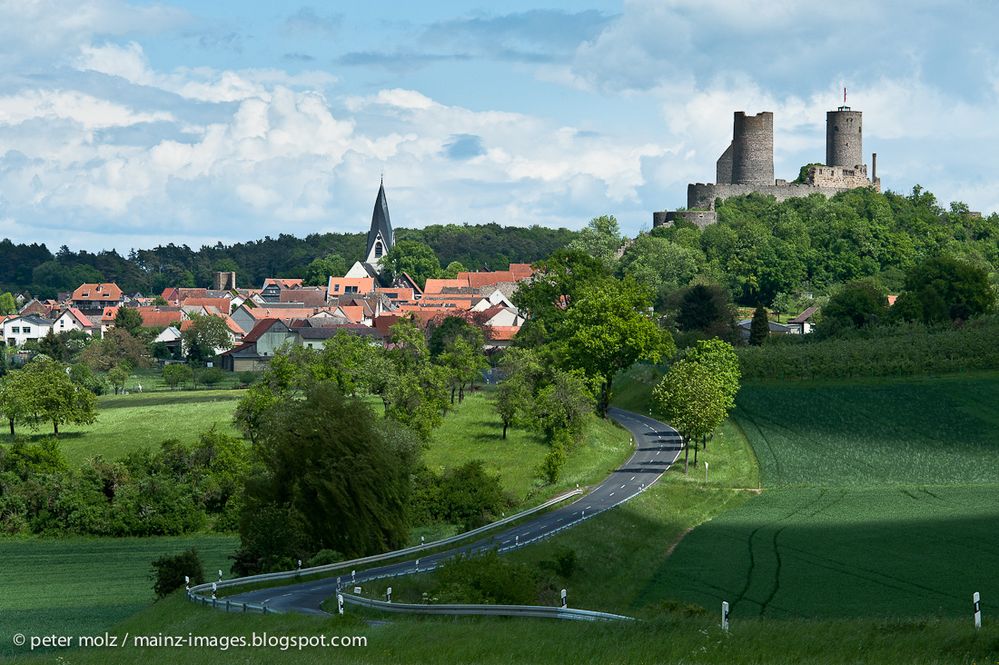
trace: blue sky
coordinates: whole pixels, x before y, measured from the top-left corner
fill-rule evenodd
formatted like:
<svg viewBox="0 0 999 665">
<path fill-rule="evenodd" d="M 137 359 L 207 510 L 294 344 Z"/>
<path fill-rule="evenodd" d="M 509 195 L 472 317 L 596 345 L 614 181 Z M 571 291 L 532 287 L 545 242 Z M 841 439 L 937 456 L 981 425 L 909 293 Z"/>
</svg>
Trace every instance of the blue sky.
<svg viewBox="0 0 999 665">
<path fill-rule="evenodd" d="M 147 247 L 168 241 L 196 246 L 292 233 L 366 230 L 380 173 L 384 173 L 394 223 L 399 227 L 454 222 L 581 227 L 593 215 L 615 213 L 629 234 L 651 226 L 651 212 L 684 205 L 686 183 L 712 181 L 715 159 L 729 142 L 733 110 L 774 111 L 776 177 L 794 178 L 801 164 L 823 160 L 825 111 L 839 105 L 842 85 L 849 87 L 851 107 L 864 111 L 865 155 L 875 150 L 884 187 L 907 193 L 917 182 L 946 202 L 959 199 L 984 212 L 999 210 L 999 50 L 991 33 L 999 18 L 999 6 L 984 2 L 803 2 L 695 0 L 637 0 L 625 2 L 371 2 L 367 3 L 129 2 L 122 0 L 0 0 L 0 237 L 87 249 Z"/>
</svg>

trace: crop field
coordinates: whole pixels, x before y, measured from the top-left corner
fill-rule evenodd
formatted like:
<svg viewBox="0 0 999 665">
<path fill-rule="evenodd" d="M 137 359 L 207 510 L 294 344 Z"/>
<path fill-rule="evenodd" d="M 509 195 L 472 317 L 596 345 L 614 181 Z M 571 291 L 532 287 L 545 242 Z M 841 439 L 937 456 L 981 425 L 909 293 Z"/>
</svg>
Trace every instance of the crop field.
<svg viewBox="0 0 999 665">
<path fill-rule="evenodd" d="M 101 634 L 117 622 L 149 605 L 154 598 L 149 564 L 158 557 L 196 547 L 204 562 L 207 575 L 220 568 L 227 572 L 231 563 L 227 558 L 235 549 L 238 540 L 232 536 L 192 536 L 184 537 L 129 538 L 0 539 L 0 661 L 12 653 L 10 636 L 18 631 L 27 634 Z"/>
<path fill-rule="evenodd" d="M 882 381 L 747 385 L 740 395 L 736 417 L 757 453 L 766 492 L 693 531 L 677 548 L 669 565 L 661 570 L 653 586 L 658 597 L 680 599 L 713 608 L 728 599 L 734 617 L 969 616 L 972 592 L 982 592 L 984 612 L 999 612 L 999 579 L 993 574 L 999 565 L 999 412 L 999 375 L 986 375 Z"/>
<path fill-rule="evenodd" d="M 203 432 L 215 425 L 227 432 L 236 433 L 231 421 L 238 399 L 243 395 L 242 391 L 176 391 L 99 397 L 97 422 L 92 425 L 80 426 L 68 425 L 60 429 L 59 439 L 62 451 L 71 466 L 77 465 L 88 458 L 100 455 L 110 459 L 119 457 L 137 449 L 155 449 L 165 440 L 172 438 L 191 443 Z M 50 435 L 50 430 L 43 428 L 38 431 L 22 430 L 30 439 L 41 439 Z"/>
</svg>

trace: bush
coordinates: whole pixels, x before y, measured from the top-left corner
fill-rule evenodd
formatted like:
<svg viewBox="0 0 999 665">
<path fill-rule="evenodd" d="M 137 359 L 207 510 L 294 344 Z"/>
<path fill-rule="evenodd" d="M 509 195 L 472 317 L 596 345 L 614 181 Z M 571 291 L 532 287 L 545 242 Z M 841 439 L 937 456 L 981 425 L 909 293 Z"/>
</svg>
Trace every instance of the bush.
<svg viewBox="0 0 999 665">
<path fill-rule="evenodd" d="M 417 476 L 413 510 L 414 521 L 419 523 L 440 522 L 461 525 L 464 530 L 474 529 L 496 519 L 504 509 L 512 505 L 511 499 L 504 493 L 498 476 L 487 474 L 481 460 L 472 460 L 459 467 L 449 469 L 439 476 L 424 468 Z"/>
<path fill-rule="evenodd" d="M 572 443 L 572 435 L 563 430 L 556 432 L 550 445 L 550 449 L 539 467 L 538 474 L 540 478 L 549 484 L 555 484 L 561 476 L 561 472 L 567 460 L 567 452 Z"/>
<path fill-rule="evenodd" d="M 173 389 L 182 384 L 192 380 L 192 370 L 189 366 L 181 364 L 168 364 L 163 367 L 162 376 L 165 383 Z"/>
<path fill-rule="evenodd" d="M 210 387 L 215 386 L 222 382 L 225 377 L 224 371 L 218 368 L 212 367 L 199 372 L 198 381 L 203 384 Z"/>
<path fill-rule="evenodd" d="M 438 586 L 434 595 L 442 602 L 531 605 L 539 603 L 541 577 L 528 565 L 502 560 L 494 550 L 481 556 L 473 557 L 459 557 L 446 563 L 437 574 Z"/>
<path fill-rule="evenodd" d="M 313 567 L 327 565 L 340 562 L 345 560 L 344 556 L 340 553 L 334 550 L 324 549 L 317 552 L 308 559 L 308 567 Z"/>
<path fill-rule="evenodd" d="M 238 378 L 240 384 L 244 386 L 249 386 L 256 382 L 259 376 L 259 372 L 248 371 L 244 371 L 237 374 Z"/>
<path fill-rule="evenodd" d="M 174 591 L 185 586 L 185 576 L 189 576 L 191 585 L 204 583 L 205 579 L 203 565 L 196 549 L 192 548 L 181 553 L 173 555 L 165 555 L 152 562 L 152 575 L 154 579 L 153 589 L 158 598 L 162 598 Z"/>
</svg>

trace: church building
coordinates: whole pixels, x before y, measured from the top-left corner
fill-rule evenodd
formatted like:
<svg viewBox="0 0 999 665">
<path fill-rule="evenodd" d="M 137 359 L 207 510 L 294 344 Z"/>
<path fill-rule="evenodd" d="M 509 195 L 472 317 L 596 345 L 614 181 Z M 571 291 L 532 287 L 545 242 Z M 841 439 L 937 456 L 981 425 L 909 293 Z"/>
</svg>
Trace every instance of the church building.
<svg viewBox="0 0 999 665">
<path fill-rule="evenodd" d="M 377 280 L 381 272 L 379 261 L 395 244 L 394 233 L 392 229 L 383 180 L 382 180 L 377 195 L 372 216 L 370 228 L 368 232 L 366 249 L 364 261 L 357 261 L 346 274 L 345 278 L 360 278 L 371 277 Z"/>
</svg>

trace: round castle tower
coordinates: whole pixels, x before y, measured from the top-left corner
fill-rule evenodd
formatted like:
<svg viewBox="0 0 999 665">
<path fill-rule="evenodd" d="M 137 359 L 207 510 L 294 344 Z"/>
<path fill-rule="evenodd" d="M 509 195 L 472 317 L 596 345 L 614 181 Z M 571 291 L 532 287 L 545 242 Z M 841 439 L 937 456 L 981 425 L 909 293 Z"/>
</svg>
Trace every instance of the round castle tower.
<svg viewBox="0 0 999 665">
<path fill-rule="evenodd" d="M 731 180 L 732 184 L 744 184 L 774 186 L 773 141 L 773 112 L 762 112 L 754 116 L 748 116 L 742 111 L 735 112 L 733 130 Z"/>
<path fill-rule="evenodd" d="M 837 166 L 849 168 L 853 168 L 864 163 L 862 145 L 862 112 L 852 110 L 846 106 L 841 106 L 835 111 L 827 111 L 826 166 Z"/>
</svg>

